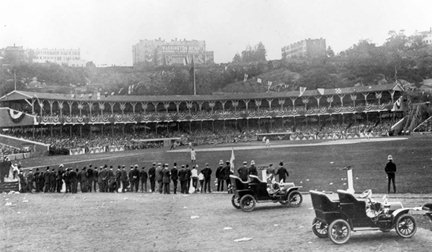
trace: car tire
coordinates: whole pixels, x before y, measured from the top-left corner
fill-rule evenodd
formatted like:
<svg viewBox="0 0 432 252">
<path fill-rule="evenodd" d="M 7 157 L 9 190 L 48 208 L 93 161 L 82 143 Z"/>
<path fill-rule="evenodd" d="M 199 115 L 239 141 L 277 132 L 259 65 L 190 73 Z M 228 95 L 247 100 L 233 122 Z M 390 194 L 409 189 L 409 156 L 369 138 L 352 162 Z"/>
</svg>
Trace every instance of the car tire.
<svg viewBox="0 0 432 252">
<path fill-rule="evenodd" d="M 238 209 L 242 208 L 240 206 L 238 197 L 234 194 L 231 199 L 231 202 L 234 208 Z"/>
<path fill-rule="evenodd" d="M 408 214 L 403 214 L 396 220 L 395 227 L 396 233 L 401 237 L 406 238 L 410 238 L 416 233 L 417 227 L 415 219 L 410 215 Z"/>
<path fill-rule="evenodd" d="M 345 243 L 349 240 L 351 233 L 351 229 L 347 221 L 346 221 L 342 219 L 337 219 L 331 223 L 328 229 L 328 236 L 331 240 L 334 243 L 340 245 Z"/>
<path fill-rule="evenodd" d="M 296 191 L 293 191 L 288 194 L 287 200 L 290 207 L 299 207 L 301 204 L 303 200 L 303 198 L 300 192 Z"/>
<path fill-rule="evenodd" d="M 240 206 L 243 212 L 249 212 L 253 211 L 256 205 L 256 201 L 254 197 L 252 195 L 248 194 L 242 196 L 240 200 Z"/>
<path fill-rule="evenodd" d="M 329 227 L 327 223 L 325 222 L 323 222 L 316 218 L 314 218 L 312 225 L 312 230 L 315 235 L 320 238 L 327 238 L 328 236 L 328 227 Z"/>
</svg>

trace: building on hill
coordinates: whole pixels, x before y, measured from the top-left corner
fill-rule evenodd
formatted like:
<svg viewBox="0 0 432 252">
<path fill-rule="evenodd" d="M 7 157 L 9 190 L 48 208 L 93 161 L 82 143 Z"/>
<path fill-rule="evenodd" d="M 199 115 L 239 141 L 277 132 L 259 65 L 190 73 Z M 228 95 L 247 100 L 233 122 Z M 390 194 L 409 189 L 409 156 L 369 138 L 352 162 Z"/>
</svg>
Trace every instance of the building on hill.
<svg viewBox="0 0 432 252">
<path fill-rule="evenodd" d="M 286 60 L 292 58 L 321 58 L 326 57 L 326 43 L 325 39 L 321 38 L 319 39 L 308 39 L 299 41 L 284 47 L 283 46 L 281 50 L 282 54 L 282 60 Z"/>
<path fill-rule="evenodd" d="M 146 40 L 141 40 L 136 44 L 132 46 L 133 58 L 133 65 L 141 64 L 157 66 L 170 65 L 187 65 L 192 63 L 192 58 L 195 64 L 205 64 L 214 63 L 214 55 L 213 51 L 206 51 L 206 46 L 205 41 L 191 40 L 172 40 L 168 42 L 162 39 L 150 40 L 144 39 Z"/>
<path fill-rule="evenodd" d="M 80 49 L 28 49 L 30 55 L 31 53 L 34 63 L 44 63 L 48 62 L 75 67 L 81 67 L 85 66 L 85 61 L 82 60 L 81 57 Z"/>
<path fill-rule="evenodd" d="M 14 45 L 12 46 L 7 46 L 6 48 L 2 49 L 0 54 L 2 55 L 3 60 L 2 64 L 17 64 L 27 62 L 29 61 L 29 57 L 26 51 L 27 50 L 24 50 L 23 46 L 18 46 Z"/>
</svg>

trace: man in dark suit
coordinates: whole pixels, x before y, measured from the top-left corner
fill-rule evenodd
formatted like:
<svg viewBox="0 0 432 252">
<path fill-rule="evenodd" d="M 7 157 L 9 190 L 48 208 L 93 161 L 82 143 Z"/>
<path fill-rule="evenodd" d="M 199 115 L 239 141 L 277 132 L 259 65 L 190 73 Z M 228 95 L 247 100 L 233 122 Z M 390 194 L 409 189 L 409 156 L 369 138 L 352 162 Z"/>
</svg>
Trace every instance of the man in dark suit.
<svg viewBox="0 0 432 252">
<path fill-rule="evenodd" d="M 63 183 L 63 166 L 64 168 L 63 164 L 61 164 L 58 169 L 56 175 L 56 189 L 57 193 L 60 193 L 62 189 Z"/>
<path fill-rule="evenodd" d="M 171 175 L 170 171 L 168 167 L 168 164 L 165 164 L 163 169 L 161 173 L 162 173 L 163 191 L 164 194 L 170 194 L 170 187 Z"/>
<path fill-rule="evenodd" d="M 125 192 L 127 189 L 129 185 L 128 180 L 128 178 L 125 166 L 122 166 L 121 176 L 122 186 L 122 192 Z"/>
<path fill-rule="evenodd" d="M 33 186 L 35 179 L 32 169 L 30 169 L 26 176 L 27 182 L 27 183 L 28 190 L 31 194 L 33 191 L 34 186 Z"/>
<path fill-rule="evenodd" d="M 191 169 L 190 169 L 188 164 L 187 163 L 185 168 L 186 174 L 186 184 L 187 182 L 186 192 L 184 193 L 189 194 L 190 186 L 191 182 L 191 178 L 192 174 Z"/>
<path fill-rule="evenodd" d="M 180 181 L 181 192 L 182 194 L 186 193 L 187 189 L 187 172 L 185 168 L 185 165 L 182 165 L 178 172 L 179 181 Z"/>
<path fill-rule="evenodd" d="M 223 164 L 223 160 L 220 160 L 219 162 L 219 166 L 217 168 L 216 172 L 217 186 L 217 191 L 223 191 L 224 189 L 224 176 L 223 171 L 224 167 Z"/>
<path fill-rule="evenodd" d="M 140 177 L 140 181 L 141 185 L 140 186 L 141 188 L 141 192 L 147 192 L 147 183 L 148 175 L 146 171 L 144 166 L 143 166 L 139 176 Z"/>
<path fill-rule="evenodd" d="M 151 189 L 150 187 L 151 192 L 155 192 L 155 178 L 156 180 L 155 175 L 156 171 L 155 170 L 156 163 L 153 163 L 152 167 L 150 168 L 148 173 L 150 182 L 150 185 Z"/>
<path fill-rule="evenodd" d="M 245 160 L 243 163 L 243 166 L 239 168 L 238 169 L 237 171 L 239 175 L 239 178 L 244 181 L 247 181 L 248 179 L 248 175 L 249 171 L 248 170 L 247 163 Z"/>
<path fill-rule="evenodd" d="M 67 193 L 71 193 L 72 192 L 71 189 L 70 171 L 70 168 L 68 168 L 67 167 L 66 172 L 63 173 L 63 178 L 65 182 L 66 190 L 65 192 Z"/>
<path fill-rule="evenodd" d="M 139 188 L 139 176 L 138 165 L 136 164 L 130 172 L 130 174 L 129 178 L 131 182 L 131 191 L 133 191 L 138 192 Z"/>
<path fill-rule="evenodd" d="M 390 193 L 390 188 L 391 182 L 393 185 L 393 189 L 394 193 L 396 193 L 395 178 L 396 169 L 396 165 L 393 161 L 392 155 L 388 155 L 388 161 L 385 167 L 385 171 L 387 175 L 388 179 L 388 193 Z"/>
<path fill-rule="evenodd" d="M 227 160 L 226 163 L 225 167 L 223 169 L 223 178 L 226 182 L 228 191 L 229 193 L 229 189 L 231 182 L 230 183 L 230 178 L 229 176 L 233 174 L 231 170 L 230 161 Z"/>
<path fill-rule="evenodd" d="M 159 163 L 158 164 L 155 171 L 155 178 L 158 184 L 158 189 L 159 193 L 162 193 L 163 182 L 162 171 L 163 167 L 162 169 L 162 165 L 163 164 Z"/>
<path fill-rule="evenodd" d="M 205 165 L 205 168 L 201 171 L 204 176 L 204 187 L 203 189 L 205 194 L 208 190 L 209 193 L 211 193 L 211 177 L 212 171 L 209 167 L 209 165 L 207 162 Z"/>
<path fill-rule="evenodd" d="M 100 169 L 99 172 L 96 165 L 93 170 L 93 188 L 94 192 L 97 192 L 98 183 L 99 179 L 98 178 Z M 100 188 L 99 189 L 100 191 Z"/>
<path fill-rule="evenodd" d="M 71 190 L 72 193 L 77 193 L 78 180 L 78 176 L 77 175 L 78 169 L 75 170 L 75 172 L 72 168 L 69 175 L 70 176 Z"/>
<path fill-rule="evenodd" d="M 178 181 L 178 171 L 176 167 L 176 165 L 178 164 L 174 163 L 173 168 L 171 170 L 171 178 L 173 182 L 173 190 L 174 194 L 176 194 Z"/>
<path fill-rule="evenodd" d="M 251 166 L 249 168 L 249 175 L 253 175 L 258 176 L 258 172 L 256 167 L 255 164 L 254 160 L 251 161 Z"/>
<path fill-rule="evenodd" d="M 121 172 L 121 167 L 120 164 L 115 172 L 116 189 L 116 190 L 118 193 L 118 189 L 121 188 L 121 176 L 122 170 Z"/>
<path fill-rule="evenodd" d="M 44 191 L 45 193 L 50 192 L 50 181 L 51 173 L 49 169 L 51 168 L 47 167 L 45 172 L 44 175 Z"/>
<path fill-rule="evenodd" d="M 289 177 L 289 174 L 287 170 L 283 166 L 283 162 L 280 162 L 279 165 L 280 166 L 277 171 L 276 174 L 277 174 L 279 178 L 279 182 L 284 181 L 282 182 L 286 182 L 286 178 Z"/>
</svg>

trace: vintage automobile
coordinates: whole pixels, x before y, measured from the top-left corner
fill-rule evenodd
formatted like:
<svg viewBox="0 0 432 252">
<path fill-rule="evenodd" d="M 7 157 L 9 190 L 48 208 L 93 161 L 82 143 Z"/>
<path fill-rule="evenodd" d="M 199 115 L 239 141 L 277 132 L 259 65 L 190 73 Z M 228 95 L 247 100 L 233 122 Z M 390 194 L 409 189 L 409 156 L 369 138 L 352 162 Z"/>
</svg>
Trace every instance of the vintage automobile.
<svg viewBox="0 0 432 252">
<path fill-rule="evenodd" d="M 417 226 L 415 220 L 409 213 L 410 208 L 404 208 L 400 202 L 374 202 L 367 195 L 371 195 L 371 191 L 365 191 L 366 196 L 361 198 L 357 198 L 352 194 L 343 190 L 337 190 L 339 200 L 330 200 L 328 196 L 324 193 L 312 190 L 310 193 L 312 199 L 312 203 L 316 216 L 313 221 L 312 226 L 313 233 L 320 238 L 325 238 L 329 237 L 334 244 L 345 244 L 349 239 L 352 231 L 373 230 L 380 230 L 383 232 L 388 232 L 394 228 L 399 237 L 410 238 L 416 233 Z"/>
<path fill-rule="evenodd" d="M 428 211 L 425 213 L 425 217 L 426 215 L 430 220 L 432 224 L 432 203 L 426 203 L 428 204 L 424 204 L 422 207 L 422 210 Z M 431 230 L 432 232 L 432 228 L 431 226 Z"/>
<path fill-rule="evenodd" d="M 268 190 L 268 184 L 260 180 L 258 176 L 250 175 L 248 181 L 243 181 L 238 177 L 230 174 L 230 178 L 234 196 L 233 194 L 231 201 L 233 206 L 238 209 L 241 209 L 246 212 L 253 211 L 257 203 L 266 202 L 279 202 L 280 204 L 292 207 L 299 207 L 301 204 L 303 199 L 299 189 L 302 186 L 295 186 L 294 183 L 284 183 L 278 184 L 279 188 L 275 190 Z"/>
</svg>

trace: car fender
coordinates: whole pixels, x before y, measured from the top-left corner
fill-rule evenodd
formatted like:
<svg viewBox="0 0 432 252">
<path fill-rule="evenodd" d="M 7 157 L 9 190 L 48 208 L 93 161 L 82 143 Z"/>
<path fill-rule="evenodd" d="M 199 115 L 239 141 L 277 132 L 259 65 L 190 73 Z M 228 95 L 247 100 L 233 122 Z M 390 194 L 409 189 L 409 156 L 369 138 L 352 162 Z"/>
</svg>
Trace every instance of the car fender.
<svg viewBox="0 0 432 252">
<path fill-rule="evenodd" d="M 296 186 L 289 188 L 287 191 L 287 196 L 290 192 L 294 191 L 297 191 L 301 188 L 303 187 L 301 186 Z"/>
<path fill-rule="evenodd" d="M 395 210 L 392 214 L 392 215 L 395 221 L 400 215 L 404 214 L 408 214 L 410 209 L 408 208 L 402 208 Z"/>
</svg>

